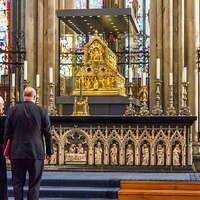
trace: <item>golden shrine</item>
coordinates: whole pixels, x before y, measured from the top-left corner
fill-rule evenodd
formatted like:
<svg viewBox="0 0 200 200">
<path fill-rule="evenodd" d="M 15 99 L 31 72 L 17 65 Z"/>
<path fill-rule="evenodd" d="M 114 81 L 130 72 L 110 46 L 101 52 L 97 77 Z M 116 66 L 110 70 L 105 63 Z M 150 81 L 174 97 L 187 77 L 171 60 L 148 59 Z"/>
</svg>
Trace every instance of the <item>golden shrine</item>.
<svg viewBox="0 0 200 200">
<path fill-rule="evenodd" d="M 96 32 L 94 36 L 85 46 L 84 57 L 84 61 L 83 66 L 78 68 L 74 68 L 73 75 L 75 78 L 75 87 L 72 93 L 75 96 L 80 95 L 80 89 L 83 96 L 125 96 L 125 78 L 118 72 L 117 67 L 117 60 L 116 56 L 113 52 L 108 46 L 107 43 L 100 38 Z"/>
</svg>

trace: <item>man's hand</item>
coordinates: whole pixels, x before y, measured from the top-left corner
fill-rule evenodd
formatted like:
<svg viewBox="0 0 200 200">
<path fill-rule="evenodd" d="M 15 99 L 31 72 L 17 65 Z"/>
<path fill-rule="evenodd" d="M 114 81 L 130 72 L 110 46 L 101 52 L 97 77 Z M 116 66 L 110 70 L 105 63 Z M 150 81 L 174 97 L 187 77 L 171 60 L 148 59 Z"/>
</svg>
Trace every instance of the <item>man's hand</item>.
<svg viewBox="0 0 200 200">
<path fill-rule="evenodd" d="M 50 162 L 52 157 L 51 155 L 46 155 L 46 158 L 48 162 Z"/>
</svg>

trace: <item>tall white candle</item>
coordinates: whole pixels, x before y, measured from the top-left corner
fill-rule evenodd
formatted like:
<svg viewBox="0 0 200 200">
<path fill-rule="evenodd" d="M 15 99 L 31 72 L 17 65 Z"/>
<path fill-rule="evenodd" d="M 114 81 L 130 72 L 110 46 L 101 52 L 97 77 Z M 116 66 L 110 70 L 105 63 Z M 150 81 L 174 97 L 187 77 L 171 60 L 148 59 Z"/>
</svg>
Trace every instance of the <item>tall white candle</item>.
<svg viewBox="0 0 200 200">
<path fill-rule="evenodd" d="M 156 79 L 160 79 L 160 58 L 157 58 L 156 61 Z"/>
<path fill-rule="evenodd" d="M 53 68 L 51 66 L 49 69 L 49 82 L 52 83 L 53 83 Z"/>
<path fill-rule="evenodd" d="M 28 72 L 27 61 L 25 59 L 24 64 L 24 80 L 27 80 L 28 78 Z"/>
<path fill-rule="evenodd" d="M 182 82 L 187 82 L 187 68 L 185 67 L 183 67 L 182 78 Z"/>
<path fill-rule="evenodd" d="M 142 86 L 146 86 L 146 73 L 144 71 L 142 74 Z"/>
<path fill-rule="evenodd" d="M 132 73 L 132 69 L 133 68 L 129 67 L 129 82 L 132 83 L 133 74 Z"/>
<path fill-rule="evenodd" d="M 13 73 L 12 76 L 12 87 L 15 87 L 15 73 Z"/>
<path fill-rule="evenodd" d="M 40 75 L 38 74 L 36 74 L 36 87 L 40 87 Z"/>
<path fill-rule="evenodd" d="M 169 74 L 169 85 L 172 86 L 173 86 L 173 73 L 171 71 Z"/>
</svg>

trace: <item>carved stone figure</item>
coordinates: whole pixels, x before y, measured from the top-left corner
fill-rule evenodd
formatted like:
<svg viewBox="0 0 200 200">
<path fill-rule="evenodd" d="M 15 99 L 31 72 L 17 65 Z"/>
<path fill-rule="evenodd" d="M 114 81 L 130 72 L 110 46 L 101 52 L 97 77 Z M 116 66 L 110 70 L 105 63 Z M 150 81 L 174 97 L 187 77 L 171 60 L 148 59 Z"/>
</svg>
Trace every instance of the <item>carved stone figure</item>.
<svg viewBox="0 0 200 200">
<path fill-rule="evenodd" d="M 71 154 L 75 153 L 76 149 L 76 145 L 75 144 L 71 144 L 70 148 L 69 149 L 69 153 L 73 153 Z"/>
<path fill-rule="evenodd" d="M 157 165 L 164 165 L 164 146 L 162 144 L 158 144 L 156 152 L 157 152 Z"/>
<path fill-rule="evenodd" d="M 175 166 L 179 166 L 180 164 L 180 159 L 181 149 L 179 144 L 176 144 L 174 149 L 173 150 L 173 165 Z"/>
<path fill-rule="evenodd" d="M 79 143 L 77 149 L 77 153 L 80 154 L 84 154 L 84 149 L 81 143 Z"/>
<path fill-rule="evenodd" d="M 81 143 L 78 143 L 78 145 L 74 144 L 71 144 L 71 145 L 68 152 L 66 149 L 65 154 L 65 161 L 66 163 L 81 164 L 86 164 L 87 160 L 87 151 L 84 151 L 84 149 Z"/>
<path fill-rule="evenodd" d="M 117 165 L 118 163 L 117 155 L 118 153 L 118 149 L 116 144 L 113 144 L 111 149 L 110 150 L 111 165 Z"/>
<path fill-rule="evenodd" d="M 132 145 L 130 144 L 128 144 L 126 152 L 126 165 L 133 165 L 133 152 Z"/>
<path fill-rule="evenodd" d="M 97 165 L 101 165 L 102 163 L 102 156 L 103 150 L 101 146 L 101 144 L 102 143 L 98 142 L 96 147 L 95 148 L 95 164 Z"/>
<path fill-rule="evenodd" d="M 149 146 L 147 144 L 143 144 L 142 149 L 142 165 L 149 165 Z"/>
</svg>

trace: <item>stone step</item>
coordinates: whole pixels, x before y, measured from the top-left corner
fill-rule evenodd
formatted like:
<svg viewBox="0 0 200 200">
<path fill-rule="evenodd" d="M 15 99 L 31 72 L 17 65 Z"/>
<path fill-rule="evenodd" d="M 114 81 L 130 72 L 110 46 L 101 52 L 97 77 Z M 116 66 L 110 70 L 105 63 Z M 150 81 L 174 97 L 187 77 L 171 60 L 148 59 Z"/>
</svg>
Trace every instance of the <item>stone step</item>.
<svg viewBox="0 0 200 200">
<path fill-rule="evenodd" d="M 101 188 L 95 187 L 67 187 L 45 186 L 41 186 L 40 189 L 40 197 L 45 197 L 45 198 L 49 197 L 61 198 L 59 197 L 65 198 L 63 197 L 70 198 L 108 198 L 112 199 L 117 198 L 117 193 L 119 189 L 120 188 L 99 187 Z M 11 197 L 13 196 L 13 192 L 12 187 L 9 187 L 8 193 L 10 198 Z M 24 187 L 25 197 L 27 194 L 27 187 Z"/>
<path fill-rule="evenodd" d="M 47 197 L 49 198 L 40 198 L 40 200 L 95 200 L 93 199 L 98 200 L 110 200 L 110 198 L 53 198 Z M 8 200 L 15 200 L 14 197 L 9 197 Z M 114 200 L 118 200 L 116 199 L 111 199 Z"/>
</svg>

